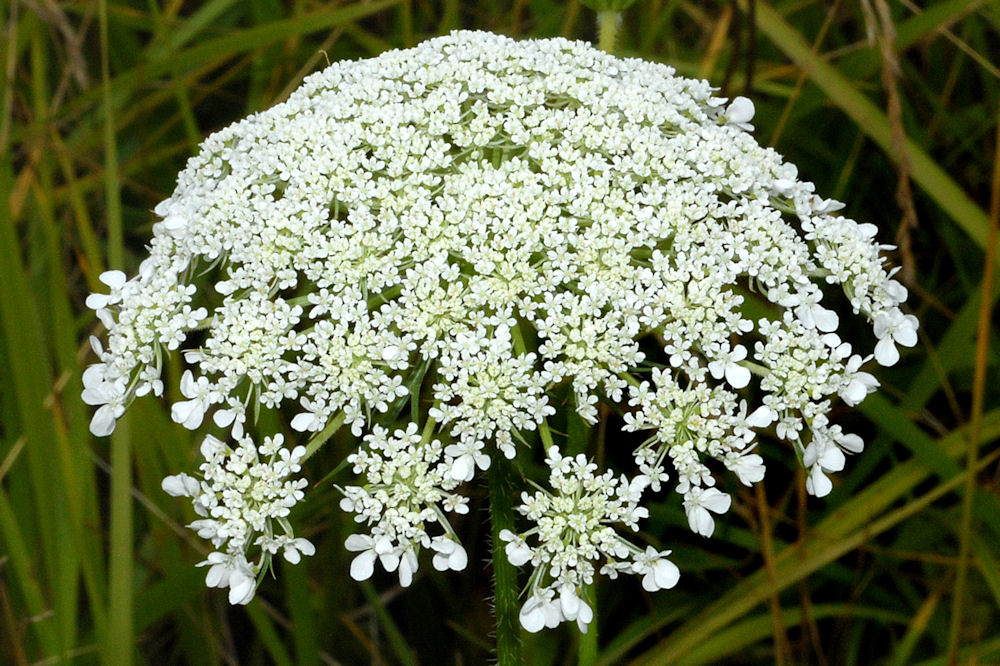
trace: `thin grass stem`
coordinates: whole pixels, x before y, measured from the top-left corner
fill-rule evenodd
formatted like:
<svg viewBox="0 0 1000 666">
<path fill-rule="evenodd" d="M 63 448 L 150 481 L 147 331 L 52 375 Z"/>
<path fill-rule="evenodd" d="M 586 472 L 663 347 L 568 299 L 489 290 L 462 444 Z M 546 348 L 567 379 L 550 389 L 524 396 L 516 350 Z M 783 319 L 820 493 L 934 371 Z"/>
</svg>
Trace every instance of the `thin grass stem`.
<svg viewBox="0 0 1000 666">
<path fill-rule="evenodd" d="M 966 479 L 961 512 L 961 526 L 959 531 L 960 547 L 953 598 L 949 636 L 948 663 L 958 664 L 964 613 L 970 544 L 973 535 L 973 510 L 977 486 L 974 472 L 978 465 L 979 439 L 982 426 L 987 369 L 989 364 L 988 352 L 992 321 L 990 303 L 1000 220 L 1000 117 L 998 117 L 993 175 L 991 184 L 990 225 L 981 291 L 973 384 L 972 407 L 966 456 Z"/>
</svg>

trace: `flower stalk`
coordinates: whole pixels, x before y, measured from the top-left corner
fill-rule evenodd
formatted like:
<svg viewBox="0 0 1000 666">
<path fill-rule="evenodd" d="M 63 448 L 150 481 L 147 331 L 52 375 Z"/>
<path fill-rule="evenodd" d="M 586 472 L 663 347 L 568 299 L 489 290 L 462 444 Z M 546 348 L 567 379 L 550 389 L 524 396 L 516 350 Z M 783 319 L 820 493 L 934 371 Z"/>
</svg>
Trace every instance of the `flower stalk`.
<svg viewBox="0 0 1000 666">
<path fill-rule="evenodd" d="M 492 455 L 491 468 L 488 473 L 494 582 L 494 607 L 496 634 L 497 663 L 501 666 L 516 666 L 520 664 L 520 636 L 517 570 L 508 559 L 504 551 L 505 543 L 500 537 L 501 530 L 515 530 L 513 502 L 514 491 L 513 464 L 495 449 Z"/>
<path fill-rule="evenodd" d="M 598 12 L 597 18 L 598 24 L 599 48 L 609 54 L 613 54 L 615 50 L 616 38 L 621 16 L 621 12 L 616 10 L 603 10 Z"/>
</svg>

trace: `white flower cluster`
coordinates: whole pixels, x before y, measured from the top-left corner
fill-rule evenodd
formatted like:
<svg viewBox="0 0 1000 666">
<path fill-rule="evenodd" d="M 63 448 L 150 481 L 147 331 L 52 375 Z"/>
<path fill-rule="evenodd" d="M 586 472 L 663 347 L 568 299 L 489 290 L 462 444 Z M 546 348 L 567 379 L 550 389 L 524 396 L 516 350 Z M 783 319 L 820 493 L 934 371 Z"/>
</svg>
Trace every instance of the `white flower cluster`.
<svg viewBox="0 0 1000 666">
<path fill-rule="evenodd" d="M 624 431 L 653 430 L 653 436 L 635 450 L 634 457 L 643 477 L 649 479 L 653 491 L 659 491 L 661 481 L 668 479 L 663 462 L 669 456 L 679 480 L 676 490 L 684 496 L 684 504 L 692 531 L 708 537 L 714 532 L 714 520 L 709 512 L 723 513 L 730 508 L 730 497 L 715 488 L 715 476 L 701 458 L 705 456 L 716 460 L 735 473 L 741 482 L 749 486 L 763 478 L 765 470 L 762 457 L 753 452 L 754 429 L 769 426 L 774 414 L 768 406 L 761 406 L 748 416 L 746 401 L 738 401 L 737 396 L 722 385 L 710 386 L 706 381 L 706 368 L 700 367 L 685 376 L 686 385 L 682 387 L 673 372 L 652 368 L 652 385 L 646 381 L 631 387 L 629 404 L 637 410 L 625 415 Z"/>
<path fill-rule="evenodd" d="M 520 621 L 528 631 L 536 632 L 545 627 L 554 627 L 563 621 L 576 621 L 581 631 L 586 632 L 594 613 L 585 600 L 585 586 L 593 583 L 597 560 L 603 559 L 602 574 L 615 579 L 620 571 L 643 576 L 642 586 L 650 591 L 673 587 L 679 578 L 678 568 L 666 558 L 670 551 L 659 552 L 650 546 L 643 550 L 620 536 L 614 527 L 619 524 L 638 532 L 640 519 L 648 517 L 648 509 L 640 505 L 641 495 L 651 480 L 643 474 L 630 481 L 624 476 L 616 478 L 612 471 L 596 474 L 598 468 L 583 455 L 563 457 L 556 446 L 549 449 L 546 461 L 551 470 L 549 482 L 555 493 L 540 490 L 533 495 L 522 493 L 522 503 L 518 510 L 536 526 L 521 535 L 508 530 L 500 532 L 500 538 L 507 543 L 505 551 L 511 563 L 517 566 L 530 562 L 535 569 L 528 585 L 528 598 L 520 613 Z M 528 544 L 528 537 L 538 542 L 534 548 Z"/>
<path fill-rule="evenodd" d="M 466 453 L 457 446 L 443 446 L 439 440 L 426 441 L 417 430 L 417 424 L 410 423 L 405 430 L 397 430 L 391 434 L 378 425 L 363 439 L 367 447 L 347 457 L 355 474 L 364 475 L 365 486 L 348 486 L 342 489 L 344 496 L 340 504 L 343 510 L 356 513 L 355 521 L 368 525 L 371 535 L 354 534 L 345 542 L 348 550 L 359 552 L 351 565 L 351 577 L 363 581 L 372 575 L 374 562 L 377 558 L 387 571 L 398 571 L 401 586 L 408 587 L 418 566 L 417 554 L 422 546 L 436 551 L 433 564 L 437 570 L 463 570 L 467 563 L 467 554 L 442 510 L 460 514 L 468 513 L 467 498 L 453 492 L 472 472 L 461 462 Z M 437 523 L 444 529 L 444 534 L 431 537 L 427 532 L 427 525 Z M 484 456 L 486 468 L 490 458 Z"/>
<path fill-rule="evenodd" d="M 585 44 L 560 39 L 517 41 L 486 33 L 458 32 L 367 61 L 338 63 L 310 77 L 287 101 L 210 136 L 184 170 L 171 197 L 157 206 L 149 257 L 131 280 L 115 270 L 101 276 L 110 291 L 87 299 L 108 330 L 106 345 L 92 342 L 99 361 L 84 372 L 84 401 L 97 407 L 91 431 L 107 436 L 135 396 L 162 393 L 163 352 L 188 346 L 174 421 L 197 430 L 208 415 L 248 452 L 245 434 L 261 405 L 291 412 L 291 428 L 318 442 L 333 425 L 346 422 L 365 445 L 350 459 L 365 484 L 345 487 L 344 504 L 371 533 L 349 538 L 355 579 L 370 576 L 375 560 L 409 584 L 419 548 L 432 548 L 438 568 L 462 569 L 467 558 L 443 512 L 466 510 L 459 486 L 488 466 L 493 449 L 509 457 L 535 455 L 529 443 L 551 437 L 546 419 L 565 404 L 593 423 L 603 402 L 626 411 L 625 429 L 648 437 L 633 454 L 639 472 L 629 483 L 548 447 L 552 492 L 525 498 L 526 531 L 507 534 L 510 559 L 534 567 L 522 621 L 529 630 L 572 619 L 585 626 L 590 614 L 581 592 L 600 557 L 604 574 L 641 573 L 647 590 L 672 586 L 677 574 L 662 552 L 638 549 L 613 534 L 613 524 L 635 529 L 643 488 L 659 489 L 673 467 L 692 530 L 708 537 L 732 500 L 714 485 L 721 464 L 748 486 L 764 477 L 764 460 L 755 450 L 756 431 L 766 427 L 790 444 L 808 471 L 808 490 L 819 497 L 832 491 L 830 478 L 863 443 L 828 420 L 834 400 L 856 405 L 879 385 L 865 364 L 892 365 L 916 341 L 917 320 L 899 309 L 908 294 L 886 268 L 874 227 L 838 215 L 843 203 L 823 199 L 779 155 L 751 138 L 753 106 L 747 98 L 721 99 L 706 82 L 679 78 L 665 65 L 614 58 Z M 836 286 L 873 329 L 872 353 L 858 352 L 838 335 L 840 316 L 824 304 Z M 247 570 L 227 562 L 211 580 L 242 591 Z M 250 509 L 227 505 L 227 521 L 242 521 L 260 533 Z M 408 407 L 411 419 L 428 425 L 400 425 L 399 413 Z M 767 317 L 748 317 L 747 298 Z"/>
<path fill-rule="evenodd" d="M 196 514 L 203 517 L 189 525 L 203 538 L 210 540 L 215 548 L 226 548 L 212 553 L 198 566 L 210 566 L 206 579 L 208 587 L 230 588 L 229 599 L 232 604 L 246 604 L 254 597 L 259 574 L 267 570 L 271 557 L 280 550 L 288 563 L 298 563 L 303 555 L 312 555 L 315 551 L 313 544 L 304 538 L 296 538 L 287 519 L 291 508 L 303 497 L 306 480 L 289 478 L 300 471 L 300 461 L 306 450 L 301 445 L 290 450 L 283 447 L 283 435 L 268 437 L 258 446 L 248 437 L 241 438 L 234 449 L 209 434 L 203 441 L 200 452 L 205 460 L 200 466 L 202 481 L 185 474 L 165 477 L 162 484 L 164 491 L 173 496 L 191 497 Z M 247 552 L 251 545 L 261 548 L 261 558 L 254 564 L 247 559 Z"/>
<path fill-rule="evenodd" d="M 556 412 L 548 403 L 543 384 L 538 381 L 535 370 L 536 354 L 517 355 L 514 350 L 510 330 L 505 323 L 489 332 L 481 329 L 474 332 L 460 332 L 441 353 L 438 362 L 438 373 L 443 381 L 434 386 L 434 394 L 440 405 L 429 410 L 429 415 L 443 424 L 455 421 L 451 431 L 462 447 L 472 451 L 482 448 L 484 442 L 492 439 L 507 458 L 514 458 L 516 453 L 511 433 L 533 429 L 548 416 Z"/>
</svg>

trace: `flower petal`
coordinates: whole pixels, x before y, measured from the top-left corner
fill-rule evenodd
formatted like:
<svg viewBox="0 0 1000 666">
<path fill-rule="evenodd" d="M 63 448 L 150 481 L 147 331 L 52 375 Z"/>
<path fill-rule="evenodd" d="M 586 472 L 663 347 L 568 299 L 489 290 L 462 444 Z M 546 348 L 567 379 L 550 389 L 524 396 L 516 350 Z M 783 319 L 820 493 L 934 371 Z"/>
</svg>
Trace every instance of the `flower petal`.
<svg viewBox="0 0 1000 666">
<path fill-rule="evenodd" d="M 373 573 L 376 556 L 374 550 L 366 550 L 357 555 L 352 562 L 350 570 L 350 576 L 357 581 L 364 581 L 371 577 Z"/>
</svg>

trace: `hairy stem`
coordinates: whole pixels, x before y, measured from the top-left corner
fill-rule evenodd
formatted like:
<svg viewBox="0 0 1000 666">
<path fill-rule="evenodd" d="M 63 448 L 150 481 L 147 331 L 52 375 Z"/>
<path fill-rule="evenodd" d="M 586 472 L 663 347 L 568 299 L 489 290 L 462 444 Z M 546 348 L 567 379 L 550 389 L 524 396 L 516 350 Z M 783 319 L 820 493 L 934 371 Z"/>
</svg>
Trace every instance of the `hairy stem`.
<svg viewBox="0 0 1000 666">
<path fill-rule="evenodd" d="M 505 529 L 514 530 L 514 520 L 513 499 L 514 495 L 512 464 L 499 451 L 494 449 L 489 474 L 489 490 L 494 581 L 494 611 L 496 623 L 496 645 L 498 666 L 517 666 L 521 664 L 518 607 L 519 590 L 516 569 L 507 559 L 503 542 L 498 535 Z"/>
<path fill-rule="evenodd" d="M 620 12 L 613 10 L 604 10 L 598 12 L 598 22 L 599 48 L 604 51 L 614 55 L 616 36 L 620 19 Z"/>
</svg>

